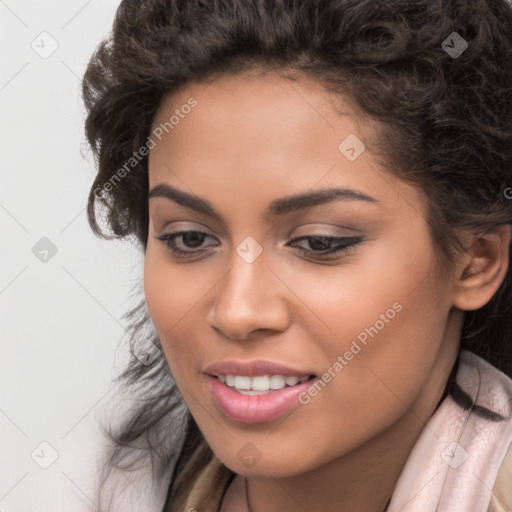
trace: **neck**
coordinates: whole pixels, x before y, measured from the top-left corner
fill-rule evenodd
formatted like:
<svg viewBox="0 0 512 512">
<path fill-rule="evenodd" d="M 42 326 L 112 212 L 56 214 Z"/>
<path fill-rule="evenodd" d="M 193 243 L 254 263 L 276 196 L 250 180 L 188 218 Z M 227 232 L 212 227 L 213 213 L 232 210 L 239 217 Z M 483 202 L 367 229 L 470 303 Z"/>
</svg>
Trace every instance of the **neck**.
<svg viewBox="0 0 512 512">
<path fill-rule="evenodd" d="M 385 433 L 346 455 L 310 472 L 295 477 L 275 479 L 249 477 L 247 483 L 248 501 L 250 512 L 296 512 L 304 510 L 321 510 L 325 512 L 338 512 L 348 510 L 362 512 L 383 512 L 391 496 L 407 457 L 422 429 L 421 421 L 416 421 L 414 426 L 404 429 L 407 435 L 396 436 L 391 428 Z M 394 447 L 392 457 L 389 450 L 390 446 Z"/>
<path fill-rule="evenodd" d="M 426 424 L 446 394 L 446 389 L 459 349 L 446 343 L 439 355 L 439 364 L 435 366 L 421 394 L 410 407 L 404 404 L 404 414 L 393 424 L 373 438 L 356 449 L 312 471 L 291 477 L 279 478 L 248 477 L 247 482 L 247 499 L 250 512 L 297 512 L 305 510 L 321 510 L 325 512 L 353 511 L 364 512 L 384 512 L 388 504 L 407 459 Z"/>
</svg>

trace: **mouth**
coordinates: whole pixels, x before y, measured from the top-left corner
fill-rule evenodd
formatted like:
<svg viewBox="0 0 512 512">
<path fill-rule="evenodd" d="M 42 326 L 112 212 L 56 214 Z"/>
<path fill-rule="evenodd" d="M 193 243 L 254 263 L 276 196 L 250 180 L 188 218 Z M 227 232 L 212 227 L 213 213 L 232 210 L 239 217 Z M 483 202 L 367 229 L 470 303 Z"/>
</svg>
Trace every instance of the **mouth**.
<svg viewBox="0 0 512 512">
<path fill-rule="evenodd" d="M 253 376 L 255 377 L 236 375 L 218 375 L 213 377 L 218 379 L 222 383 L 234 391 L 241 394 L 251 396 L 262 395 L 277 391 L 282 389 L 296 386 L 313 378 L 315 375 L 300 376 L 269 375 Z"/>
<path fill-rule="evenodd" d="M 299 400 L 300 395 L 306 392 L 316 378 L 314 373 L 291 368 L 275 363 L 263 361 L 244 362 L 236 361 L 226 361 L 208 366 L 204 371 L 208 379 L 208 384 L 214 402 L 222 414 L 233 421 L 244 423 L 258 423 L 272 421 L 290 412 L 301 404 Z"/>
</svg>

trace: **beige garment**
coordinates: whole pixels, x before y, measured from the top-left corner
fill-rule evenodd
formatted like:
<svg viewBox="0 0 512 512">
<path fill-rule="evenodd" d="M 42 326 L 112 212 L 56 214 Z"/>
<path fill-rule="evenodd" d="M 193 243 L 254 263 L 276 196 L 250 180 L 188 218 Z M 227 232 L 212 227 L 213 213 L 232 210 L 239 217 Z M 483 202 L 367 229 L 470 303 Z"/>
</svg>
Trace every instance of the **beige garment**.
<svg viewBox="0 0 512 512">
<path fill-rule="evenodd" d="M 224 494 L 235 473 L 228 469 L 213 453 L 207 444 L 203 442 L 194 453 L 176 482 L 175 488 L 176 492 L 170 503 L 167 503 L 162 512 L 218 512 L 220 508 Z"/>
<path fill-rule="evenodd" d="M 178 491 L 172 503 L 167 505 L 163 512 L 219 512 L 224 494 L 235 473 L 228 469 L 211 451 L 205 442 L 198 449 L 183 471 L 182 476 L 177 483 Z M 488 512 L 512 512 L 512 444 L 508 450 L 504 461 L 501 467 L 494 487 Z"/>
<path fill-rule="evenodd" d="M 496 482 L 493 488 L 493 492 L 489 508 L 489 512 L 512 512 L 512 444 L 508 450 L 507 454 L 500 468 Z"/>
</svg>

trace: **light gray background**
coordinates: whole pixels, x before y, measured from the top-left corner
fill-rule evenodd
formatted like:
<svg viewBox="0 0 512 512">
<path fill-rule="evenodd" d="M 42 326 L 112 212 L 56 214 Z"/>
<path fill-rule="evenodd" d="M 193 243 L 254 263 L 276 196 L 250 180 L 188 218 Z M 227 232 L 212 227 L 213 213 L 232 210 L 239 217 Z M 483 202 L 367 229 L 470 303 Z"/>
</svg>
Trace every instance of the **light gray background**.
<svg viewBox="0 0 512 512">
<path fill-rule="evenodd" d="M 87 195 L 94 173 L 94 162 L 84 143 L 83 124 L 85 112 L 80 96 L 80 81 L 87 61 L 98 43 L 110 30 L 118 0 L 66 0 L 58 1 L 0 0 L 0 228 L 1 232 L 0 299 L 1 356 L 0 361 L 0 511 L 79 511 L 91 504 L 90 480 L 96 474 L 95 461 L 99 443 L 97 415 L 112 394 L 112 379 L 127 358 L 121 340 L 124 331 L 121 317 L 130 305 L 129 290 L 142 274 L 142 257 L 131 244 L 102 241 L 93 236 L 87 224 L 85 210 Z M 57 247 L 58 252 L 44 262 L 33 254 L 32 247 L 45 236 Z M 43 442 L 49 443 L 58 453 L 58 459 L 46 470 L 40 467 L 53 453 Z M 59 47 L 50 56 L 44 55 L 57 43 Z"/>
</svg>

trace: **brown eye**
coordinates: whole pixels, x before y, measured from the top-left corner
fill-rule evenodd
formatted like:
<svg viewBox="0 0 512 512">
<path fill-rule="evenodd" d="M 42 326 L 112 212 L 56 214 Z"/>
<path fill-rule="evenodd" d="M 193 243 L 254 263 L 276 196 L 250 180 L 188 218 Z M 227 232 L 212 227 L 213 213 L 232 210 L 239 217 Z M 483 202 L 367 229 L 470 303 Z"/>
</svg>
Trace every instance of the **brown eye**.
<svg viewBox="0 0 512 512">
<path fill-rule="evenodd" d="M 194 248 L 200 246 L 204 240 L 206 234 L 196 231 L 190 231 L 180 235 L 185 246 Z"/>
<path fill-rule="evenodd" d="M 363 241 L 363 237 L 341 237 L 319 236 L 303 236 L 291 241 L 290 246 L 295 247 L 302 252 L 318 258 L 327 255 L 329 256 L 341 253 L 346 252 Z M 309 248 L 295 244 L 302 241 L 306 241 Z"/>
<path fill-rule="evenodd" d="M 157 239 L 164 243 L 165 247 L 170 250 L 172 254 L 179 257 L 196 255 L 197 253 L 206 251 L 210 247 L 219 245 L 218 243 L 202 246 L 206 239 L 216 240 L 214 237 L 203 232 L 195 230 L 189 230 L 157 236 Z M 198 251 L 197 248 L 201 248 Z"/>
</svg>

